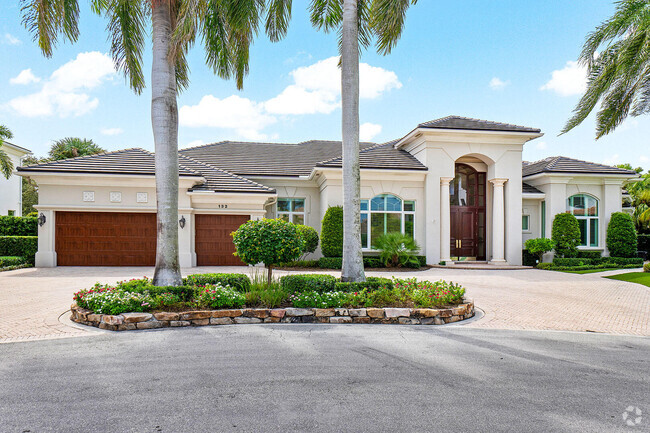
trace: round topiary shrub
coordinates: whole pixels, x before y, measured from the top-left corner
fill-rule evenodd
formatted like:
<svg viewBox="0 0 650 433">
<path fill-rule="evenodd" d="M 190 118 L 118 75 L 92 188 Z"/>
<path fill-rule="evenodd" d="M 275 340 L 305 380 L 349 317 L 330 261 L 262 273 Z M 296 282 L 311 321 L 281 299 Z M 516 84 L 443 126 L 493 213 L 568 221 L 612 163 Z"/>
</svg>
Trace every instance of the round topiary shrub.
<svg viewBox="0 0 650 433">
<path fill-rule="evenodd" d="M 319 237 L 317 231 L 313 228 L 309 226 L 303 225 L 296 225 L 296 228 L 303 241 L 303 246 L 302 253 L 305 257 L 307 254 L 315 252 L 318 246 L 319 242 Z"/>
<path fill-rule="evenodd" d="M 535 238 L 533 239 L 528 239 L 525 243 L 525 247 L 528 252 L 537 258 L 537 263 L 542 263 L 543 257 L 544 254 L 553 250 L 554 246 L 554 242 L 550 239 L 546 238 Z"/>
<path fill-rule="evenodd" d="M 321 232 L 321 251 L 325 257 L 342 257 L 343 249 L 343 209 L 340 205 L 333 207 L 329 207 L 322 221 Z"/>
<path fill-rule="evenodd" d="M 615 257 L 632 258 L 637 256 L 637 248 L 638 244 L 636 231 L 632 217 L 628 214 L 621 212 L 612 213 L 610 221 L 607 228 L 606 243 L 608 249 L 611 257 Z"/>
<path fill-rule="evenodd" d="M 561 257 L 576 257 L 578 253 L 577 245 L 580 245 L 580 238 L 581 236 L 579 224 L 575 216 L 568 213 L 560 213 L 555 216 L 552 226 L 552 240 L 556 246 L 554 248 L 557 255 Z"/>
<path fill-rule="evenodd" d="M 268 280 L 270 285 L 272 278 L 272 270 L 273 266 L 295 260 L 302 254 L 303 246 L 303 240 L 294 224 L 285 221 L 281 219 L 264 219 L 249 221 L 240 226 L 232 235 L 236 250 L 236 255 L 245 263 L 251 265 L 259 263 L 264 263 L 268 270 Z"/>
</svg>

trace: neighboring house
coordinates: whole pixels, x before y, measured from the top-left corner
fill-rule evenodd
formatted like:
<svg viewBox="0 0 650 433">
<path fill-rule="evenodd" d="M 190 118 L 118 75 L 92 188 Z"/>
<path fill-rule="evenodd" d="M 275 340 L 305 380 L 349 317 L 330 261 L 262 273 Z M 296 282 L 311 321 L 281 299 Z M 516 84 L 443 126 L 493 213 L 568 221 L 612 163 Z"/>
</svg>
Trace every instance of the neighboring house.
<svg viewBox="0 0 650 433">
<path fill-rule="evenodd" d="M 13 174 L 7 179 L 0 173 L 0 215 L 9 215 L 22 216 L 22 177 Z M 31 154 L 31 151 L 22 147 L 4 141 L 1 148 L 4 152 L 8 154 L 15 167 L 19 167 L 22 163 L 22 159 L 26 156 Z"/>
<path fill-rule="evenodd" d="M 401 231 L 413 236 L 430 264 L 467 260 L 487 261 L 496 264 L 521 265 L 523 241 L 529 237 L 550 236 L 552 219 L 556 213 L 571 211 L 579 218 L 583 234 L 583 248 L 604 250 L 605 229 L 611 213 L 622 209 L 621 187 L 637 174 L 631 171 L 561 157 L 551 158 L 531 164 L 522 162 L 523 144 L 542 135 L 539 129 L 453 116 L 420 124 L 401 139 L 382 144 L 360 144 L 362 245 L 369 254 L 375 239 L 384 232 Z M 238 264 L 229 234 L 246 220 L 273 216 L 309 225 L 320 231 L 320 222 L 328 207 L 342 204 L 341 142 L 315 140 L 297 144 L 222 142 L 180 150 L 179 196 L 180 258 L 181 266 Z M 39 250 L 36 257 L 36 266 L 77 265 L 153 265 L 155 260 L 156 227 L 155 208 L 154 155 L 140 148 L 119 151 L 18 168 L 19 174 L 32 177 L 39 183 L 39 211 L 47 220 L 39 229 Z"/>
</svg>

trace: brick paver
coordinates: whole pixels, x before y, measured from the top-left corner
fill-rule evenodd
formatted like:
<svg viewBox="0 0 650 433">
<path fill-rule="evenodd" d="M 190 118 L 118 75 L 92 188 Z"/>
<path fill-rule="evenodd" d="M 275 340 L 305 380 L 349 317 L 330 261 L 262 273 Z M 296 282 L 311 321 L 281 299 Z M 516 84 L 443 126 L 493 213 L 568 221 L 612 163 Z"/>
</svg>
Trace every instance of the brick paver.
<svg viewBox="0 0 650 433">
<path fill-rule="evenodd" d="M 578 275 L 536 270 L 493 270 L 429 269 L 421 272 L 401 272 L 394 274 L 432 280 L 444 279 L 459 283 L 467 287 L 467 294 L 486 315 L 481 319 L 464 325 L 481 328 L 584 331 L 603 332 L 617 334 L 650 335 L 650 288 L 636 284 L 602 278 L 597 274 Z M 89 268 L 61 267 L 48 269 L 24 269 L 0 273 L 0 343 L 90 335 L 99 331 L 74 326 L 59 317 L 69 309 L 73 293 L 98 281 L 106 283 L 153 274 L 153 268 Z M 254 268 L 234 267 L 184 269 L 183 274 L 206 272 L 256 272 Z M 390 276 L 390 273 L 373 273 L 378 276 Z M 278 275 L 285 272 L 275 271 Z"/>
</svg>

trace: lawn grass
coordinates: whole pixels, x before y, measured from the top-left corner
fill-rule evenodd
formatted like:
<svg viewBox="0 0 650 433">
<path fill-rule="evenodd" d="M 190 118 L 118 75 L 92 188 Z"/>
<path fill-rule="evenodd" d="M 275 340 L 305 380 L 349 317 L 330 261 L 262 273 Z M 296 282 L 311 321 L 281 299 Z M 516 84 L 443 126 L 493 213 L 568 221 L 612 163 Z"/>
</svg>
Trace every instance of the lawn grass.
<svg viewBox="0 0 650 433">
<path fill-rule="evenodd" d="M 603 269 L 596 269 L 580 270 L 576 271 L 566 270 L 560 270 L 559 272 L 571 273 L 576 274 L 586 274 L 602 272 L 620 269 L 618 268 L 605 268 Z"/>
<path fill-rule="evenodd" d="M 650 287 L 650 273 L 646 272 L 632 272 L 616 275 L 606 277 L 606 278 L 636 283 L 644 285 Z"/>
</svg>

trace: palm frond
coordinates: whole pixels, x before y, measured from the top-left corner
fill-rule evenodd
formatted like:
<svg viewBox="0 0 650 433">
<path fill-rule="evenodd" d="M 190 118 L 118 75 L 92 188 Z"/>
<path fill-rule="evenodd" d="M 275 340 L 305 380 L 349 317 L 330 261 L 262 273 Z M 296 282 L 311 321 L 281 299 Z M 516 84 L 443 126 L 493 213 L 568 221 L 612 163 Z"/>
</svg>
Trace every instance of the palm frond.
<svg viewBox="0 0 650 433">
<path fill-rule="evenodd" d="M 75 43 L 79 35 L 78 21 L 79 15 L 79 6 L 77 0 L 21 0 L 21 5 L 22 22 L 26 29 L 31 33 L 33 40 L 37 43 L 43 54 L 47 57 L 51 57 L 54 49 L 58 42 L 60 34 L 63 38 Z"/>
<path fill-rule="evenodd" d="M 327 32 L 340 29 L 343 17 L 342 0 L 312 0 L 310 7 L 310 19 L 313 26 L 320 30 Z"/>
<path fill-rule="evenodd" d="M 276 42 L 282 39 L 287 33 L 292 11 L 292 0 L 269 0 L 265 29 L 266 32 L 272 42 Z"/>
<path fill-rule="evenodd" d="M 6 126 L 0 124 L 0 146 L 4 140 L 12 139 L 13 138 L 13 134 L 11 130 Z"/>
<path fill-rule="evenodd" d="M 418 0 L 373 0 L 370 12 L 370 27 L 377 38 L 376 46 L 379 53 L 386 55 L 390 53 L 400 39 L 404 26 L 407 11 L 410 6 L 416 4 Z"/>
<path fill-rule="evenodd" d="M 2 144 L 0 141 L 0 171 L 7 180 L 12 174 L 14 168 L 14 164 L 9 156 L 5 151 L 1 149 Z"/>
</svg>

